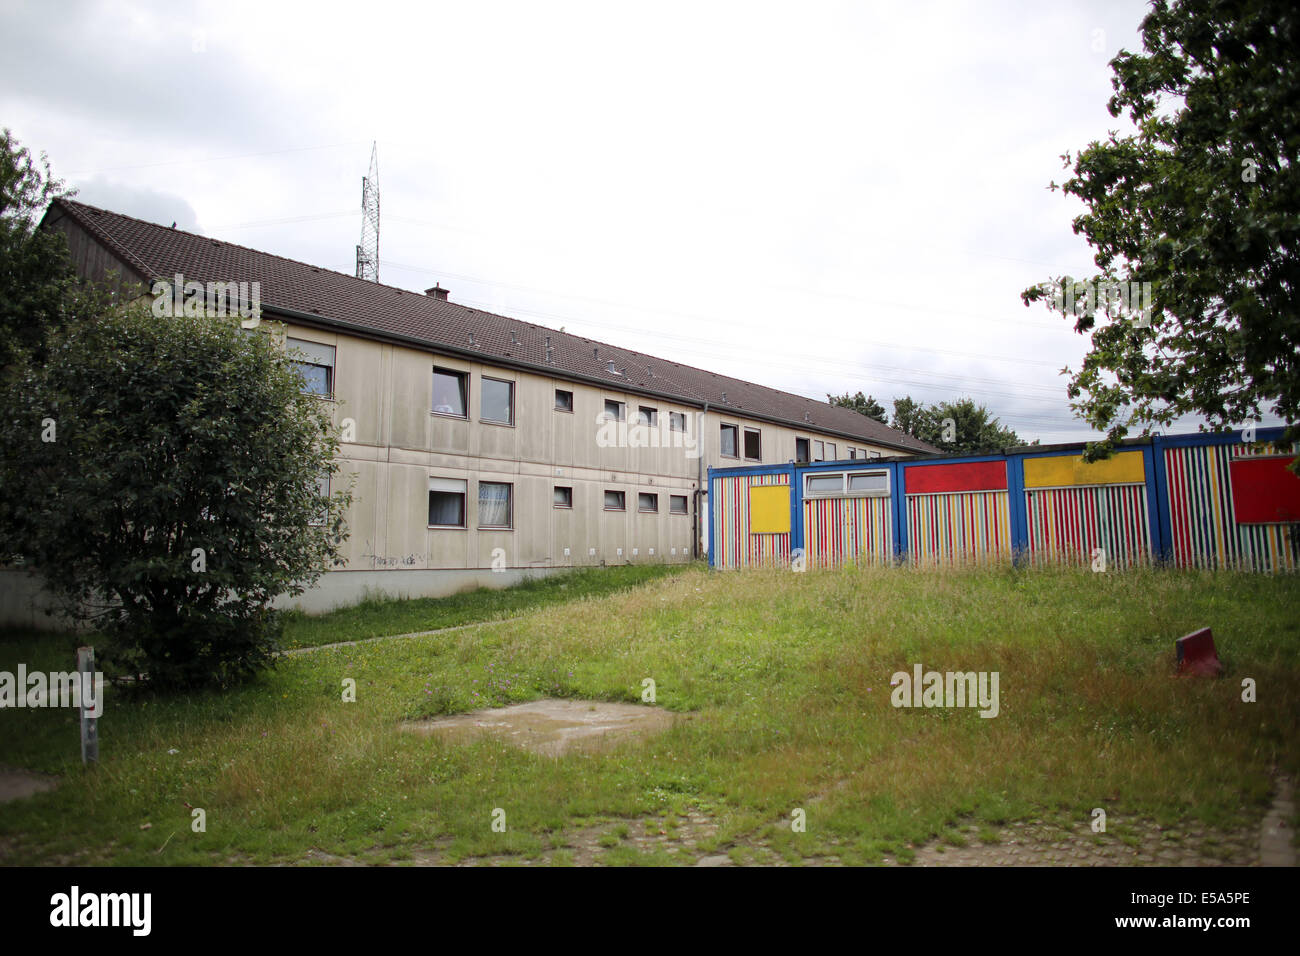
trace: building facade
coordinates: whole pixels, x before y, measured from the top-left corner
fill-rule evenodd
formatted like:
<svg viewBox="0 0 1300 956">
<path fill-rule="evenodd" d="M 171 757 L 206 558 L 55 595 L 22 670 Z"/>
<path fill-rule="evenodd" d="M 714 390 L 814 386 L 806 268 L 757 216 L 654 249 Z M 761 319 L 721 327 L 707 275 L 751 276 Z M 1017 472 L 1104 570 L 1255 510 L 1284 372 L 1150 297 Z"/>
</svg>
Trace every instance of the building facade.
<svg viewBox="0 0 1300 956">
<path fill-rule="evenodd" d="M 476 584 L 501 585 L 550 569 L 646 562 L 686 562 L 708 553 L 708 468 L 932 453 L 932 447 L 847 409 L 518 320 L 458 305 L 438 286 L 421 295 L 65 200 L 51 206 L 42 226 L 63 232 L 80 275 L 90 280 L 139 284 L 142 294 L 154 299 L 160 285 L 247 283 L 258 292 L 261 323 L 293 350 L 307 388 L 328 404 L 343 440 L 337 481 L 353 482 L 345 566 L 294 603 L 312 611 L 352 602 L 370 593 L 435 596 Z"/>
</svg>

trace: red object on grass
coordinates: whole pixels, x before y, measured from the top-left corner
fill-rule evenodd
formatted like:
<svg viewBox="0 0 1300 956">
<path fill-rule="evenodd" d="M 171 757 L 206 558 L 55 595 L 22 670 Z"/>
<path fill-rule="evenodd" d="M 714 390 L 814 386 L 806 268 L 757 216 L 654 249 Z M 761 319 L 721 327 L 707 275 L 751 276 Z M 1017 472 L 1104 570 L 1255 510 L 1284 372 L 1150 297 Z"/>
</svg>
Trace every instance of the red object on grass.
<svg viewBox="0 0 1300 956">
<path fill-rule="evenodd" d="M 1176 648 L 1179 675 L 1200 676 L 1218 676 L 1222 670 L 1222 665 L 1218 657 L 1211 628 L 1204 628 L 1177 639 Z"/>
</svg>

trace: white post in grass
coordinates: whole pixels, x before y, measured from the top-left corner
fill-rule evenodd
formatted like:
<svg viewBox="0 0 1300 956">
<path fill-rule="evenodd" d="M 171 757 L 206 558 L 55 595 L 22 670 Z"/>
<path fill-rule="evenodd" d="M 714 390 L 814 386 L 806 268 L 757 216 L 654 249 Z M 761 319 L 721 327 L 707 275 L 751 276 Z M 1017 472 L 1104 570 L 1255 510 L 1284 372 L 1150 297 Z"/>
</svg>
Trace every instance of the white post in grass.
<svg viewBox="0 0 1300 956">
<path fill-rule="evenodd" d="M 89 714 L 84 692 L 80 700 L 81 751 L 83 764 L 98 763 L 97 719 Z M 95 676 L 93 648 L 88 646 L 78 647 L 77 656 L 78 677 L 83 689 L 89 686 L 94 687 Z M 102 706 L 102 702 L 95 700 L 96 706 Z"/>
</svg>

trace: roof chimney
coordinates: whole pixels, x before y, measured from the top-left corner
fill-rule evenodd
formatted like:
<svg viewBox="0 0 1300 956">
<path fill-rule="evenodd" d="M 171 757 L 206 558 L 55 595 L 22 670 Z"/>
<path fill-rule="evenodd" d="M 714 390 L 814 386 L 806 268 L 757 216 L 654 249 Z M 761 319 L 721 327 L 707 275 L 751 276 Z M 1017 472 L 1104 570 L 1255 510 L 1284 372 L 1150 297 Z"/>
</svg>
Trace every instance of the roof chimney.
<svg viewBox="0 0 1300 956">
<path fill-rule="evenodd" d="M 607 367 L 610 374 L 616 373 L 615 363 L 613 360 L 609 360 Z"/>
<path fill-rule="evenodd" d="M 441 288 L 440 284 L 435 284 L 435 286 L 425 290 L 425 295 L 444 301 L 448 301 L 449 290 Z"/>
</svg>

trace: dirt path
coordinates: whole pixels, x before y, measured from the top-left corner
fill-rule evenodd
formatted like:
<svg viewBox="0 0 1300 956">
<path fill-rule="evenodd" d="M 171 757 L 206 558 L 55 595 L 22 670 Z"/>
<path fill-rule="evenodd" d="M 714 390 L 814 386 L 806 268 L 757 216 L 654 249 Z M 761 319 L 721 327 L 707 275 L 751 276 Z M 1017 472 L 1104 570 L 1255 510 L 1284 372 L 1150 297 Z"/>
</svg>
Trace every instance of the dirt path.
<svg viewBox="0 0 1300 956">
<path fill-rule="evenodd" d="M 521 620 L 528 615 L 519 616 L 481 621 L 424 631 L 374 637 L 292 649 L 281 652 L 281 656 L 295 656 L 328 649 L 354 646 L 382 641 L 397 640 L 437 635 L 497 624 Z"/>
</svg>

